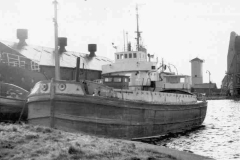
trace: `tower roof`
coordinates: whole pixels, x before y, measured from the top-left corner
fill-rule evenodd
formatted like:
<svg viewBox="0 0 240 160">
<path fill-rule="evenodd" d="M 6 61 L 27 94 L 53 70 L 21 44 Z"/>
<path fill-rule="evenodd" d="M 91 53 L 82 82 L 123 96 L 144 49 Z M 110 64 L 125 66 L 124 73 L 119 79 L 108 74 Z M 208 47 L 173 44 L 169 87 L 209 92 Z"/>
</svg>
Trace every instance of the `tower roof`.
<svg viewBox="0 0 240 160">
<path fill-rule="evenodd" d="M 204 62 L 204 60 L 200 59 L 197 57 L 193 59 L 189 62 L 197 61 Z"/>
</svg>

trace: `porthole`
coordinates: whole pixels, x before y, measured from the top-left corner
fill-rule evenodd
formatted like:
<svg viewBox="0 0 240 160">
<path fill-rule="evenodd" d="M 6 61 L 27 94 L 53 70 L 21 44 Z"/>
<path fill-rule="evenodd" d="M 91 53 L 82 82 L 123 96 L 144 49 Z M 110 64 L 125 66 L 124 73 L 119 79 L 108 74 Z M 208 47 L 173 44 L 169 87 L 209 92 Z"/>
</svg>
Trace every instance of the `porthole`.
<svg viewBox="0 0 240 160">
<path fill-rule="evenodd" d="M 62 91 L 64 91 L 66 88 L 66 84 L 62 83 L 60 84 L 59 84 L 58 88 Z"/>
<path fill-rule="evenodd" d="M 48 89 L 48 84 L 45 84 L 45 83 L 41 85 L 41 89 L 44 91 L 47 91 Z"/>
</svg>

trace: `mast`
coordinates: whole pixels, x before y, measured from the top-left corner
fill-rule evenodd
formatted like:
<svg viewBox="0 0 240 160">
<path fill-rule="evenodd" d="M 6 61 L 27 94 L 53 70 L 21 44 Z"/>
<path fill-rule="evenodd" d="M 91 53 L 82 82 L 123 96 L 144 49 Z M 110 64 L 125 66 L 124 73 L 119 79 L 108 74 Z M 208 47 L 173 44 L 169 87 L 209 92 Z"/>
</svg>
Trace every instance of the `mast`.
<svg viewBox="0 0 240 160">
<path fill-rule="evenodd" d="M 126 41 L 127 47 L 127 51 L 129 51 L 128 42 L 128 32 L 126 32 Z"/>
<path fill-rule="evenodd" d="M 140 45 L 140 38 L 141 34 L 140 36 L 141 32 L 140 33 L 139 28 L 138 17 L 139 19 L 138 12 L 138 7 L 136 4 L 136 13 L 137 25 L 137 29 L 136 34 L 137 32 L 137 39 L 136 37 L 137 43 L 137 51 L 139 51 Z"/>
<path fill-rule="evenodd" d="M 56 80 L 60 80 L 60 63 L 58 51 L 58 30 L 57 15 L 57 4 L 58 4 L 57 0 L 55 0 L 53 1 L 54 7 L 54 14 L 55 16 L 53 20 L 54 21 L 55 37 L 55 78 Z"/>
<path fill-rule="evenodd" d="M 123 33 L 124 45 L 124 53 L 125 51 L 125 31 L 123 29 Z"/>
<path fill-rule="evenodd" d="M 162 72 L 164 72 L 164 62 L 162 57 Z"/>
</svg>

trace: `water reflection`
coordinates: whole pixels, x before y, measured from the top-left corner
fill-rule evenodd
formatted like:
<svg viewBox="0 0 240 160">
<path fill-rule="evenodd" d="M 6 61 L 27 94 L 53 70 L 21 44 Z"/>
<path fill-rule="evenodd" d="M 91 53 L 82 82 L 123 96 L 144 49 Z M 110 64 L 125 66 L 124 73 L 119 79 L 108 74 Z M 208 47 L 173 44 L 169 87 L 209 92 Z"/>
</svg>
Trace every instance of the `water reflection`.
<svg viewBox="0 0 240 160">
<path fill-rule="evenodd" d="M 216 159 L 223 160 L 240 159 L 240 101 L 228 100 L 208 100 L 208 109 L 206 118 L 202 127 L 180 134 L 176 134 L 166 137 L 157 143 L 161 145 L 179 150 L 183 150 L 210 157 Z"/>
</svg>

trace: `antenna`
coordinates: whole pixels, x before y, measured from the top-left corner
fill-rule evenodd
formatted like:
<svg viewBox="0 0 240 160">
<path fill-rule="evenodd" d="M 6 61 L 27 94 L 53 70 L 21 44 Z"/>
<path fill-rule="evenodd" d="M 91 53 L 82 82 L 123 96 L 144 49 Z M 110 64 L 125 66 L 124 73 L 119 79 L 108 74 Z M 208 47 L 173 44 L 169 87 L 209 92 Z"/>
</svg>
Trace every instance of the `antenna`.
<svg viewBox="0 0 240 160">
<path fill-rule="evenodd" d="M 138 5 L 136 5 L 136 13 L 137 25 L 137 29 L 136 34 L 137 32 L 137 39 L 136 37 L 137 43 L 137 51 L 139 51 L 140 45 L 139 43 L 141 35 L 139 34 L 143 33 L 139 31 L 139 27 L 138 18 L 139 18 L 138 11 Z"/>
<path fill-rule="evenodd" d="M 126 34 L 126 41 L 127 43 L 126 43 L 128 47 L 128 33 L 127 31 Z M 127 51 L 129 51 L 128 48 L 127 46 Z"/>
</svg>

